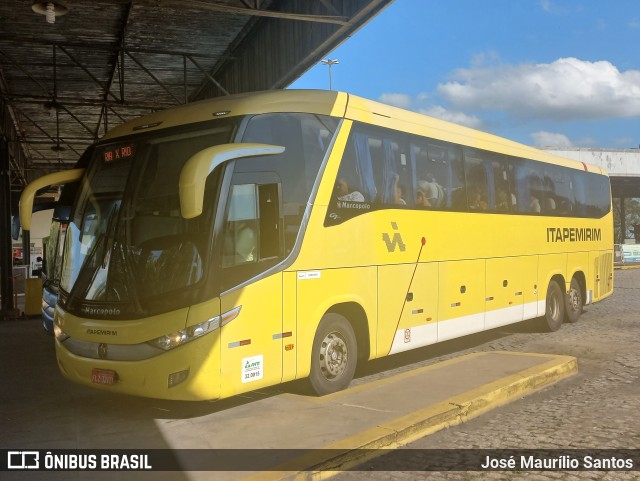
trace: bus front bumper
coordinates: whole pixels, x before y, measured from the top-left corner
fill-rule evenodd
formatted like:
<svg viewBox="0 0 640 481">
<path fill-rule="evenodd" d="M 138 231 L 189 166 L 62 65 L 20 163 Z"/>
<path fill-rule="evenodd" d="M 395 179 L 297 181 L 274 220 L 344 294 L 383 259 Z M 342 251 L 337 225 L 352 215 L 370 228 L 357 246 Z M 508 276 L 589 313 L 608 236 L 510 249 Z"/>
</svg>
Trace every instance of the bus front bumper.
<svg viewBox="0 0 640 481">
<path fill-rule="evenodd" d="M 137 361 L 118 361 L 82 357 L 72 353 L 66 349 L 63 342 L 55 341 L 57 362 L 61 371 L 66 378 L 76 383 L 95 388 L 117 393 L 168 400 L 212 400 L 220 398 L 220 352 L 217 331 L 189 343 L 151 358 Z"/>
</svg>

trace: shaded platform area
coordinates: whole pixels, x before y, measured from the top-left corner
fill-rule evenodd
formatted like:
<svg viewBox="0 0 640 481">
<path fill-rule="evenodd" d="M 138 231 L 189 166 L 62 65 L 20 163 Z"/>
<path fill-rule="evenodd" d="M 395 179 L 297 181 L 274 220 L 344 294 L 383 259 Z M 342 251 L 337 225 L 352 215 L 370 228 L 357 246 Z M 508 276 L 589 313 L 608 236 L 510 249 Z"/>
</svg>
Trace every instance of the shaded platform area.
<svg viewBox="0 0 640 481">
<path fill-rule="evenodd" d="M 172 461 L 188 472 L 160 472 L 135 473 L 93 472 L 91 479 L 210 479 L 214 470 L 216 479 L 311 479 L 314 472 L 338 470 L 355 466 L 386 450 L 396 448 L 439 429 L 460 423 L 577 373 L 577 359 L 566 356 L 504 352 L 474 353 L 358 385 L 345 391 L 320 398 L 295 393 L 295 385 L 288 384 L 217 402 L 170 402 L 116 395 L 71 384 L 57 372 L 52 338 L 44 334 L 38 320 L 0 322 L 0 346 L 3 368 L 0 372 L 0 402 L 2 406 L 0 447 L 6 449 L 171 449 Z M 87 473 L 39 472 L 29 479 L 87 479 Z M 221 448 L 238 461 L 225 456 L 227 464 L 221 465 L 211 457 Z M 255 462 L 248 455 L 262 454 Z"/>
</svg>

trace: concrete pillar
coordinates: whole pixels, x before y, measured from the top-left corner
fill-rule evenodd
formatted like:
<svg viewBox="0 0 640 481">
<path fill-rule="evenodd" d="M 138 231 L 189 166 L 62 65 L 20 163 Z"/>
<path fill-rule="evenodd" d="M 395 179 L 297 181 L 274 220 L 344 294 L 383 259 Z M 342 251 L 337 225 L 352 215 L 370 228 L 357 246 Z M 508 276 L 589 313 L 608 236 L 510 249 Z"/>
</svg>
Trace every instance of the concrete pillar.
<svg viewBox="0 0 640 481">
<path fill-rule="evenodd" d="M 621 236 L 620 243 L 623 244 L 625 243 L 626 235 L 626 214 L 625 201 L 625 197 L 621 197 L 620 200 L 620 210 Z"/>
<path fill-rule="evenodd" d="M 11 228 L 11 192 L 10 163 L 8 144 L 6 137 L 0 134 L 0 294 L 2 298 L 0 308 L 0 319 L 4 320 L 8 316 L 14 314 L 14 293 L 13 284 Z"/>
</svg>

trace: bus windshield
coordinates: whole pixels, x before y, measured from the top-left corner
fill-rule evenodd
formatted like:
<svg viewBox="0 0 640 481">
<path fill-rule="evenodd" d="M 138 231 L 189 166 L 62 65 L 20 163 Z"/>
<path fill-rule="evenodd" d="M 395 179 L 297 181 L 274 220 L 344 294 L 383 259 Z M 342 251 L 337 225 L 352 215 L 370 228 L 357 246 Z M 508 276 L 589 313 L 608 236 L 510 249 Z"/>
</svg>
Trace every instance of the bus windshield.
<svg viewBox="0 0 640 481">
<path fill-rule="evenodd" d="M 125 319 L 169 311 L 194 304 L 261 274 L 284 260 L 294 249 L 321 166 L 338 126 L 338 119 L 320 115 L 296 113 L 267 113 L 247 117 L 239 117 L 126 137 L 97 145 L 77 195 L 67 230 L 60 288 L 60 303 L 66 310 L 88 317 L 104 316 Z M 202 214 L 190 219 L 183 218 L 180 208 L 179 177 L 187 160 L 205 148 L 234 142 L 259 143 L 286 147 L 281 154 L 237 159 L 207 176 Z M 224 212 L 224 219 L 215 219 L 215 212 Z"/>
<path fill-rule="evenodd" d="M 107 303 L 111 305 L 126 304 L 126 309 L 117 309 L 122 313 L 157 311 L 151 306 L 163 302 L 160 298 L 171 291 L 173 300 L 180 304 L 180 291 L 197 284 L 203 279 L 215 202 L 209 202 L 203 214 L 194 219 L 184 219 L 180 214 L 178 179 L 183 165 L 194 154 L 207 147 L 230 142 L 235 129 L 233 121 L 217 121 L 214 126 L 151 133 L 97 146 L 79 192 L 67 231 L 64 260 L 60 285 L 70 309 L 77 302 L 83 305 L 82 312 L 91 312 L 86 306 Z M 207 183 L 217 182 L 216 175 L 211 175 Z"/>
</svg>

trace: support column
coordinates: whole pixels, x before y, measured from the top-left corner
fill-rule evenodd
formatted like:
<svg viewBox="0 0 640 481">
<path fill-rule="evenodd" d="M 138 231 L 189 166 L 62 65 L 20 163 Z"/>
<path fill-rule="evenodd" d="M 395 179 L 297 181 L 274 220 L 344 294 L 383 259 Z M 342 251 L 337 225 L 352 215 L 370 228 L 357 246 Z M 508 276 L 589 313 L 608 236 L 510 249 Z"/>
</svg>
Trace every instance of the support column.
<svg viewBox="0 0 640 481">
<path fill-rule="evenodd" d="M 620 210 L 621 214 L 620 214 L 621 236 L 620 243 L 624 245 L 626 238 L 626 217 L 625 198 L 623 195 L 620 199 Z"/>
<path fill-rule="evenodd" d="M 9 146 L 6 137 L 0 134 L 0 294 L 2 298 L 0 308 L 0 319 L 3 320 L 8 316 L 14 314 L 14 293 L 13 284 L 11 228 L 11 184 L 10 171 Z"/>
</svg>

